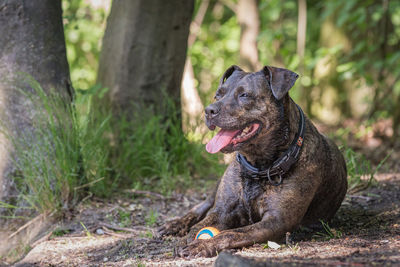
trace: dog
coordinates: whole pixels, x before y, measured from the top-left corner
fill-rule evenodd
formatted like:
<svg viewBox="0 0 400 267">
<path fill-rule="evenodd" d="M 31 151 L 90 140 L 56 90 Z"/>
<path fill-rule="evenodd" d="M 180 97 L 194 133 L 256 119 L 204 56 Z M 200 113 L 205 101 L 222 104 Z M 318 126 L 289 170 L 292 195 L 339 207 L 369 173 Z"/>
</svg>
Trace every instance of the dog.
<svg viewBox="0 0 400 267">
<path fill-rule="evenodd" d="M 179 249 L 178 254 L 185 257 L 201 256 L 210 257 L 225 249 L 241 248 L 268 241 L 279 241 L 288 232 L 295 230 L 298 226 L 316 223 L 320 220 L 329 221 L 339 208 L 347 191 L 347 173 L 345 161 L 337 146 L 330 140 L 319 132 L 310 120 L 306 117 L 301 109 L 291 98 L 288 93 L 299 76 L 290 70 L 268 66 L 257 72 L 246 72 L 236 65 L 227 69 L 220 81 L 215 97 L 215 101 L 205 109 L 206 124 L 211 131 L 217 127 L 221 129 L 206 146 L 208 153 L 236 153 L 236 159 L 231 162 L 216 187 L 206 200 L 194 207 L 183 217 L 168 222 L 159 228 L 160 235 L 186 235 L 186 244 Z M 221 233 L 208 240 L 194 239 L 198 230 L 209 226 L 217 228 Z"/>
</svg>

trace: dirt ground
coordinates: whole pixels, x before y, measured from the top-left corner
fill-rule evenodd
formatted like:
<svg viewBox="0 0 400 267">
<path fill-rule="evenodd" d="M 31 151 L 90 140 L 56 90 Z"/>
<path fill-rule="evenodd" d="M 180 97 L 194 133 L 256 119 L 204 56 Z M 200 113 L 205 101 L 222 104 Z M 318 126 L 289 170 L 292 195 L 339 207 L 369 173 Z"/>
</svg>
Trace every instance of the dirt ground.
<svg viewBox="0 0 400 267">
<path fill-rule="evenodd" d="M 218 257 L 210 258 L 181 259 L 174 256 L 174 249 L 179 239 L 174 237 L 159 239 L 154 237 L 155 229 L 166 221 L 177 216 L 181 216 L 194 205 L 205 199 L 206 194 L 192 190 L 182 194 L 175 193 L 167 198 L 153 192 L 125 191 L 113 199 L 107 200 L 88 198 L 84 201 L 60 223 L 48 227 L 51 231 L 33 244 L 31 250 L 14 266 L 212 266 Z M 369 187 L 361 191 L 348 193 L 340 209 L 328 227 L 314 230 L 303 228 L 291 233 L 281 245 L 279 249 L 268 248 L 265 244 L 257 244 L 249 248 L 227 251 L 236 258 L 251 259 L 254 266 L 400 266 L 400 147 L 392 151 L 386 163 L 375 176 L 376 181 Z M 394 148 L 390 145 L 386 145 L 372 136 L 362 141 L 350 145 L 364 153 L 375 166 Z M 0 265 L 10 263 L 0 257 Z M 385 124 L 381 129 L 386 129 Z"/>
<path fill-rule="evenodd" d="M 189 191 L 186 195 L 176 194 L 168 198 L 145 192 L 128 193 L 110 202 L 94 199 L 88 200 L 81 204 L 70 221 L 59 225 L 50 237 L 45 238 L 34 247 L 16 266 L 212 266 L 216 258 L 183 259 L 174 257 L 174 247 L 179 239 L 171 237 L 160 239 L 153 238 L 153 231 L 156 227 L 172 217 L 181 215 L 193 205 L 205 198 L 204 194 Z M 377 175 L 377 183 L 366 190 L 352 194 L 348 194 L 341 208 L 330 226 L 331 236 L 323 230 L 300 229 L 290 235 L 288 244 L 282 243 L 279 249 L 266 248 L 262 243 L 240 250 L 228 251 L 235 255 L 239 255 L 272 265 L 286 264 L 288 266 L 318 266 L 322 265 L 339 266 L 400 266 L 400 173 L 382 173 Z"/>
</svg>

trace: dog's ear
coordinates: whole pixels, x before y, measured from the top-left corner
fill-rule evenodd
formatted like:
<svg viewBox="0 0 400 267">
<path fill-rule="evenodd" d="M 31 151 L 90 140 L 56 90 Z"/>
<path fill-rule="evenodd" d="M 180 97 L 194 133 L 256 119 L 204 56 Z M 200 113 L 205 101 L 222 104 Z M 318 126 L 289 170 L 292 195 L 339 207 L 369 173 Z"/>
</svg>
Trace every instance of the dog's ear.
<svg viewBox="0 0 400 267">
<path fill-rule="evenodd" d="M 233 65 L 227 69 L 220 80 L 219 87 L 232 75 L 234 71 L 244 71 L 241 68 L 236 65 Z"/>
<path fill-rule="evenodd" d="M 299 75 L 291 71 L 286 69 L 267 66 L 264 66 L 263 70 L 264 74 L 268 81 L 273 94 L 276 99 L 279 100 L 283 98 L 292 87 L 299 76 Z"/>
</svg>

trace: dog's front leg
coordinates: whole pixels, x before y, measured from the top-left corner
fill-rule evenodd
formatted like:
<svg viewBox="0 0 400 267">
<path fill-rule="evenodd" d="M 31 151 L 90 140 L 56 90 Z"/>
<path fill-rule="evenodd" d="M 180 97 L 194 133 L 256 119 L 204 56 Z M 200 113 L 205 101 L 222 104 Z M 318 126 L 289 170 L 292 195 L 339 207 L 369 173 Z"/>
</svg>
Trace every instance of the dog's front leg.
<svg viewBox="0 0 400 267">
<path fill-rule="evenodd" d="M 268 241 L 278 241 L 286 232 L 291 231 L 299 225 L 306 212 L 312 198 L 313 192 L 301 203 L 295 201 L 301 194 L 301 190 L 296 191 L 286 192 L 280 196 L 275 195 L 269 203 L 269 207 L 276 207 L 270 209 L 263 215 L 262 220 L 256 223 L 242 227 L 221 231 L 218 235 L 210 239 L 202 240 L 194 240 L 181 250 L 180 255 L 185 257 L 192 256 L 199 256 L 210 257 L 215 256 L 217 252 L 227 249 L 240 248 Z"/>
<path fill-rule="evenodd" d="M 209 210 L 214 204 L 216 194 L 218 186 L 219 186 L 220 180 L 219 180 L 217 185 L 215 189 L 207 198 L 207 199 L 192 208 L 187 214 L 180 218 L 172 220 L 167 222 L 158 229 L 158 232 L 161 236 L 166 235 L 173 235 L 184 236 L 190 229 L 195 224 L 203 219 Z"/>
<path fill-rule="evenodd" d="M 269 219 L 261 221 L 257 223 L 243 227 L 229 230 L 222 231 L 220 234 L 210 239 L 202 240 L 195 240 L 189 244 L 180 251 L 180 255 L 184 257 L 196 257 L 200 256 L 207 257 L 212 257 L 222 250 L 227 249 L 239 248 L 253 245 L 256 243 L 261 243 L 270 240 L 276 240 L 286 232 L 291 227 L 287 226 L 277 218 L 270 217 Z"/>
</svg>

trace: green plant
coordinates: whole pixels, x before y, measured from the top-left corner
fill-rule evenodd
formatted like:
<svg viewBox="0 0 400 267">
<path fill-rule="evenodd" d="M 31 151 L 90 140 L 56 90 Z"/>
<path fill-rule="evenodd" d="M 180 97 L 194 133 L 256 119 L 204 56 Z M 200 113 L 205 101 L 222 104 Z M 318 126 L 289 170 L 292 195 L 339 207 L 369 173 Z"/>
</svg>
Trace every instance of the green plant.
<svg viewBox="0 0 400 267">
<path fill-rule="evenodd" d="M 154 226 L 157 220 L 158 216 L 158 215 L 157 211 L 151 210 L 147 213 L 146 220 L 145 218 L 146 222 L 146 226 L 147 225 L 151 227 Z"/>
<path fill-rule="evenodd" d="M 118 211 L 119 221 L 119 225 L 122 227 L 126 227 L 131 225 L 132 223 L 131 217 L 131 213 L 120 209 Z"/>
<path fill-rule="evenodd" d="M 79 185 L 77 177 L 80 171 L 79 158 L 79 139 L 77 129 L 74 123 L 74 113 L 70 105 L 65 103 L 63 97 L 57 95 L 53 91 L 46 93 L 36 81 L 25 75 L 21 75 L 25 82 L 33 89 L 33 93 L 26 92 L 22 90 L 18 91 L 30 102 L 28 105 L 33 108 L 31 122 L 33 131 L 26 131 L 19 134 L 15 135 L 2 128 L 5 134 L 14 146 L 16 157 L 14 164 L 16 168 L 14 179 L 20 192 L 20 197 L 31 207 L 41 212 L 51 211 L 57 209 L 63 208 L 68 208 L 76 196 L 73 188 Z"/>
<path fill-rule="evenodd" d="M 198 143 L 189 141 L 182 130 L 179 111 L 171 99 L 166 97 L 167 114 L 160 115 L 154 114 L 151 107 L 145 110 L 137 112 L 130 116 L 126 115 L 114 121 L 112 126 L 118 145 L 114 147 L 113 153 L 111 157 L 111 163 L 119 179 L 122 183 L 131 182 L 126 186 L 132 186 L 136 188 L 152 189 L 156 187 L 158 191 L 167 193 L 178 188 L 184 188 L 190 184 L 193 176 L 203 176 L 211 173 L 218 174 L 222 173 L 222 169 L 217 156 L 206 153 L 203 145 Z"/>
<path fill-rule="evenodd" d="M 348 192 L 353 192 L 361 190 L 367 188 L 372 185 L 375 180 L 375 174 L 377 173 L 391 153 L 390 153 L 383 159 L 379 163 L 376 168 L 373 168 L 370 161 L 366 159 L 364 155 L 357 153 L 350 148 L 346 148 L 344 151 L 344 155 L 346 162 L 348 177 Z"/>
<path fill-rule="evenodd" d="M 63 236 L 69 233 L 70 231 L 69 229 L 65 229 L 59 228 L 53 231 L 51 236 L 54 237 L 58 237 Z"/>
<path fill-rule="evenodd" d="M 317 232 L 314 236 L 316 238 L 324 239 L 325 240 L 329 240 L 335 238 L 341 238 L 342 236 L 342 232 L 331 228 L 328 223 L 323 221 L 324 220 L 320 220 L 320 222 L 322 226 L 324 231 Z"/>
<path fill-rule="evenodd" d="M 9 139 L 15 148 L 16 157 L 15 161 L 16 171 L 14 177 L 19 193 L 19 199 L 14 203 L 0 203 L 1 206 L 11 210 L 23 207 L 30 208 L 42 213 L 71 208 L 87 194 L 92 194 L 102 197 L 107 197 L 117 188 L 125 187 L 148 188 L 156 187 L 158 191 L 166 193 L 177 188 L 183 188 L 192 183 L 192 177 L 223 173 L 217 156 L 206 153 L 202 144 L 189 141 L 182 131 L 179 113 L 171 100 L 166 100 L 167 115 L 155 115 L 151 112 L 141 112 L 142 116 L 136 114 L 128 119 L 128 115 L 112 120 L 111 109 L 106 105 L 94 105 L 94 98 L 101 99 L 107 90 L 97 85 L 88 90 L 77 90 L 73 101 L 69 104 L 64 97 L 52 90 L 45 92 L 38 83 L 26 75 L 21 76 L 32 89 L 31 93 L 20 90 L 34 111 L 31 121 L 33 130 L 20 135 L 11 134 L 4 126 L 0 129 Z"/>
<path fill-rule="evenodd" d="M 55 210 L 68 209 L 75 205 L 88 189 L 97 192 L 95 188 L 104 183 L 101 178 L 106 176 L 108 153 L 102 137 L 104 133 L 107 119 L 97 123 L 96 127 L 93 127 L 93 118 L 87 113 L 77 111 L 77 105 L 82 105 L 85 100 L 90 107 L 90 99 L 77 96 L 71 104 L 66 98 L 53 90 L 45 92 L 39 84 L 32 78 L 25 74 L 20 74 L 20 78 L 27 86 L 31 87 L 32 91 L 17 90 L 28 101 L 27 105 L 32 108 L 31 117 L 31 131 L 26 130 L 18 134 L 12 133 L 7 126 L 7 122 L 2 122 L 0 131 L 13 143 L 15 154 L 14 164 L 16 169 L 13 178 L 19 191 L 19 195 L 15 205 L 2 203 L 1 206 L 11 209 L 21 208 L 30 209 L 43 213 Z M 98 142 L 103 142 L 101 147 Z"/>
<path fill-rule="evenodd" d="M 292 251 L 296 252 L 300 251 L 300 248 L 299 243 L 297 243 L 293 245 L 289 244 L 288 246 Z"/>
<path fill-rule="evenodd" d="M 82 226 L 87 237 L 90 238 L 92 237 L 92 235 L 85 225 L 84 224 L 83 222 L 80 222 L 81 226 Z"/>
</svg>

